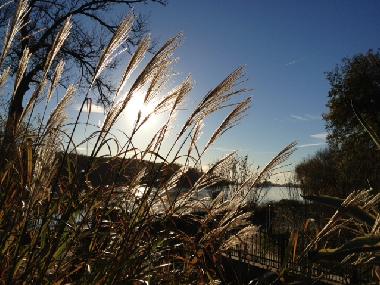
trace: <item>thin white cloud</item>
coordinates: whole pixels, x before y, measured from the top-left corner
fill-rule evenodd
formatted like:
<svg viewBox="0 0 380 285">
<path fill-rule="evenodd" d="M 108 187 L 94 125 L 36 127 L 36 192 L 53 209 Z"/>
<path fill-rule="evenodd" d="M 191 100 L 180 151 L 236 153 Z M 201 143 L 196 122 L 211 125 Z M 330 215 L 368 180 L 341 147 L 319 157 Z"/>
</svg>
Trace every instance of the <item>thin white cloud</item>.
<svg viewBox="0 0 380 285">
<path fill-rule="evenodd" d="M 255 151 L 252 153 L 257 154 L 276 154 L 279 152 L 273 151 Z"/>
<path fill-rule="evenodd" d="M 304 60 L 304 58 L 297 58 L 299 59 L 295 59 L 291 60 L 285 64 L 285 66 L 289 66 L 294 65 Z"/>
<path fill-rule="evenodd" d="M 91 110 L 91 113 L 103 113 L 104 115 L 104 108 L 102 106 L 93 104 L 91 106 L 87 104 L 85 104 L 82 110 L 82 112 L 87 113 Z M 80 106 L 79 104 L 74 106 L 74 109 L 78 111 L 80 110 L 81 104 Z"/>
<path fill-rule="evenodd" d="M 285 66 L 288 66 L 293 65 L 297 63 L 297 60 L 291 60 L 291 61 L 285 64 Z"/>
<path fill-rule="evenodd" d="M 321 146 L 327 144 L 324 142 L 322 143 L 314 143 L 306 144 L 298 145 L 297 148 L 303 148 L 314 147 Z"/>
<path fill-rule="evenodd" d="M 297 120 L 305 121 L 309 120 L 305 117 L 301 116 L 292 114 L 291 116 L 290 114 L 290 117 Z"/>
<path fill-rule="evenodd" d="M 310 135 L 311 139 L 312 138 L 323 140 L 325 141 L 327 137 L 327 133 L 325 132 L 323 133 L 319 133 Z"/>
<path fill-rule="evenodd" d="M 320 120 L 323 118 L 321 116 L 317 116 L 309 114 L 305 114 L 305 117 L 311 120 Z"/>
<path fill-rule="evenodd" d="M 210 150 L 222 152 L 233 152 L 237 150 L 235 149 L 226 148 L 220 147 L 211 147 Z"/>
<path fill-rule="evenodd" d="M 304 121 L 316 120 L 320 120 L 321 118 L 320 116 L 310 115 L 312 114 L 299 115 L 291 114 L 290 117 L 297 120 Z"/>
</svg>

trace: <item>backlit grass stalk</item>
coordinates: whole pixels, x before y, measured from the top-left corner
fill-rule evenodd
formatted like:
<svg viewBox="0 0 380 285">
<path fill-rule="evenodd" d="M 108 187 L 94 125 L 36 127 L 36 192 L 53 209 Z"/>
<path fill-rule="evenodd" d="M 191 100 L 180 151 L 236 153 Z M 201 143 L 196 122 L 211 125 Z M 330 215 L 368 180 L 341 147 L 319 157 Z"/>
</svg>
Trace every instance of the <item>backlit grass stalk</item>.
<svg viewBox="0 0 380 285">
<path fill-rule="evenodd" d="M 61 100 L 45 119 L 45 114 L 53 92 L 57 89 L 64 72 L 64 61 L 58 61 L 60 50 L 69 37 L 72 22 L 68 19 L 59 33 L 45 62 L 42 79 L 32 92 L 18 126 L 18 131 L 22 137 L 32 133 L 27 142 L 23 139 L 16 141 L 17 156 L 0 170 L 0 280 L 8 283 L 107 284 L 126 284 L 142 280 L 153 283 L 194 283 L 226 278 L 220 268 L 220 255 L 242 239 L 255 233 L 256 228 L 250 224 L 251 213 L 246 206 L 249 202 L 244 195 L 233 193 L 227 202 L 222 191 L 215 200 L 197 198 L 201 192 L 225 179 L 222 174 L 232 166 L 235 154 L 230 154 L 220 160 L 205 172 L 199 172 L 199 177 L 191 178 L 189 173 L 201 166 L 201 160 L 208 148 L 228 130 L 238 124 L 246 114 L 251 104 L 251 99 L 243 96 L 247 89 L 238 87 L 244 78 L 244 68 L 238 68 L 204 97 L 174 136 L 168 132 L 180 113 L 180 107 L 191 91 L 192 81 L 190 76 L 169 92 L 165 91 L 172 72 L 173 54 L 181 41 L 181 34 L 169 39 L 150 60 L 133 82 L 129 81 L 150 47 L 150 37 L 143 39 L 123 72 L 113 100 L 102 125 L 84 138 L 77 138 L 84 105 L 90 103 L 92 85 L 82 94 L 76 94 L 75 84 L 69 85 Z M 100 58 L 94 74 L 94 81 L 112 62 L 126 39 L 133 23 L 133 17 L 129 16 L 121 24 Z M 125 142 L 117 138 L 115 126 L 122 113 L 130 106 L 132 97 L 142 95 L 144 103 L 154 105 L 152 111 L 144 116 L 139 112 L 131 129 L 121 131 L 125 136 Z M 231 111 L 214 132 L 203 149 L 198 148 L 203 129 L 203 123 L 207 117 L 220 110 L 233 107 Z M 15 92 L 33 54 L 25 50 L 15 77 L 9 78 L 9 67 L 1 67 L 0 86 L 4 86 L 7 79 L 14 83 L 10 95 Z M 292 152 L 293 145 L 289 145 L 262 172 L 251 177 L 240 186 L 252 189 Z M 0 63 L 3 63 L 13 39 L 23 24 L 22 19 L 27 10 L 26 2 L 21 1 L 14 20 L 17 25 L 7 37 Z M 164 117 L 163 124 L 145 138 L 148 146 L 142 147 L 134 143 L 155 113 Z M 75 95 L 82 97 L 82 103 L 74 122 L 67 124 L 65 111 Z M 79 147 L 88 143 L 93 144 L 89 157 L 78 155 Z M 31 132 L 35 124 L 33 111 L 42 110 L 42 119 L 37 125 L 37 132 Z M 56 65 L 51 82 L 45 75 Z M 188 190 L 181 193 L 182 181 L 188 181 Z M 99 155 L 108 150 L 110 155 Z M 46 95 L 46 100 L 37 100 Z M 185 166 L 178 165 L 181 160 Z"/>
</svg>

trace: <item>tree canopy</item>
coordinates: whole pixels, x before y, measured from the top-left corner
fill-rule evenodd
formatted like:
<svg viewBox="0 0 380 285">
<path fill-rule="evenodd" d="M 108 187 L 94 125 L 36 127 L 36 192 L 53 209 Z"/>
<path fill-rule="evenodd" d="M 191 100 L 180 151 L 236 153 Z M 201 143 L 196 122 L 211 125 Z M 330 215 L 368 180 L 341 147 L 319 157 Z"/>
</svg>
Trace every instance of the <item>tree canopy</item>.
<svg viewBox="0 0 380 285">
<path fill-rule="evenodd" d="M 335 69 L 326 75 L 331 87 L 327 101 L 328 112 L 322 115 L 326 122 L 328 149 L 319 152 L 314 156 L 305 160 L 296 167 L 296 174 L 305 192 L 317 194 L 329 194 L 343 197 L 352 191 L 372 187 L 377 189 L 380 185 L 380 152 L 369 134 L 378 135 L 380 131 L 380 52 L 369 51 L 365 54 L 360 54 L 353 57 L 344 59 Z M 369 127 L 369 131 L 365 129 L 364 124 Z"/>
<path fill-rule="evenodd" d="M 380 133 L 380 53 L 369 51 L 369 53 L 357 55 L 352 58 L 347 58 L 343 60 L 342 65 L 338 66 L 331 72 L 327 73 L 327 78 L 331 86 L 328 96 L 329 98 L 327 105 L 329 111 L 324 115 L 329 133 L 328 138 L 329 146 L 335 149 L 343 150 L 357 144 L 363 148 L 370 150 L 374 148 L 374 143 L 359 121 L 358 114 L 372 128 L 375 133 Z"/>
</svg>

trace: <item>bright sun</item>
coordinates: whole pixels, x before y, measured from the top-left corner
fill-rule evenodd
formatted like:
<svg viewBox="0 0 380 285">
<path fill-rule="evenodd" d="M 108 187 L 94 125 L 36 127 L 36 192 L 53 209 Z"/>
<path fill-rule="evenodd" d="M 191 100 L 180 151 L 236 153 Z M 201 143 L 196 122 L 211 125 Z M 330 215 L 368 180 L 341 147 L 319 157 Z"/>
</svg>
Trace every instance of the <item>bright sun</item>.
<svg viewBox="0 0 380 285">
<path fill-rule="evenodd" d="M 138 115 L 139 112 L 141 112 L 141 120 L 148 116 L 150 114 L 151 114 L 148 120 L 145 124 L 147 125 L 145 126 L 153 126 L 157 120 L 157 115 L 153 114 L 154 108 L 155 106 L 153 102 L 147 103 L 149 104 L 144 104 L 144 94 L 138 93 L 131 98 L 131 99 L 126 108 L 124 112 L 128 125 L 132 125 L 136 122 Z"/>
</svg>

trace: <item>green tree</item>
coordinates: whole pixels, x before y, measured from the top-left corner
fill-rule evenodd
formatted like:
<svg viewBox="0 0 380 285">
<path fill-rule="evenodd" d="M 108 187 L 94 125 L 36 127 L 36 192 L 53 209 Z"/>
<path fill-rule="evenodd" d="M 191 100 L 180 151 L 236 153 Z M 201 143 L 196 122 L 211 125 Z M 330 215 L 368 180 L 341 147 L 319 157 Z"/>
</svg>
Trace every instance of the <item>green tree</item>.
<svg viewBox="0 0 380 285">
<path fill-rule="evenodd" d="M 325 151 L 318 153 L 313 157 L 304 161 L 296 167 L 296 173 L 305 190 L 315 193 L 335 195 L 342 197 L 355 190 L 371 187 L 376 188 L 380 187 L 380 153 L 363 123 L 369 127 L 374 134 L 380 134 L 380 52 L 369 51 L 365 54 L 360 54 L 353 57 L 344 59 L 335 69 L 326 75 L 331 87 L 328 96 L 328 112 L 323 115 L 328 133 L 327 141 L 329 149 Z"/>
<path fill-rule="evenodd" d="M 331 88 L 329 95 L 329 100 L 327 106 L 330 111 L 323 115 L 327 123 L 327 130 L 329 131 L 328 140 L 329 146 L 335 154 L 338 169 L 340 169 L 340 179 L 342 183 L 341 187 L 345 187 L 349 191 L 359 188 L 365 188 L 369 186 L 378 188 L 380 185 L 380 154 L 374 142 L 371 137 L 360 122 L 359 118 L 366 122 L 375 134 L 380 134 L 380 53 L 369 51 L 368 53 L 357 55 L 350 59 L 344 59 L 342 65 L 338 67 L 327 75 Z"/>
<path fill-rule="evenodd" d="M 341 65 L 336 67 L 332 72 L 327 73 L 327 78 L 331 86 L 328 96 L 329 100 L 327 104 L 329 111 L 324 115 L 329 133 L 328 140 L 329 146 L 334 149 L 343 150 L 357 144 L 359 144 L 364 151 L 376 149 L 375 145 L 368 134 L 360 123 L 357 116 L 359 114 L 376 133 L 380 133 L 380 53 L 370 51 L 365 54 L 360 54 L 353 57 L 344 59 Z"/>
<path fill-rule="evenodd" d="M 339 190 L 336 184 L 337 169 L 333 154 L 330 149 L 324 149 L 319 151 L 313 156 L 305 160 L 296 166 L 296 172 L 297 178 L 300 184 L 302 189 L 304 189 L 304 194 L 336 194 Z"/>
</svg>

